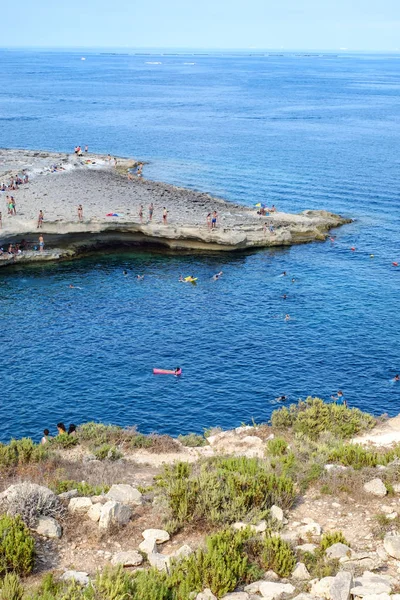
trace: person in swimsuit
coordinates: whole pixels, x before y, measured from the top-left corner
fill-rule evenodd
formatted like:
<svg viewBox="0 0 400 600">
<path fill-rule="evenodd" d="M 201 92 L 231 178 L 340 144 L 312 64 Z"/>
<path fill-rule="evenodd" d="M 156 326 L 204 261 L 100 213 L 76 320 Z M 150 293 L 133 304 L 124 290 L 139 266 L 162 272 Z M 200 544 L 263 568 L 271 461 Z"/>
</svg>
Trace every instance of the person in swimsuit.
<svg viewBox="0 0 400 600">
<path fill-rule="evenodd" d="M 83 220 L 83 208 L 81 204 L 78 207 L 78 220 L 81 221 Z"/>
<path fill-rule="evenodd" d="M 212 212 L 211 228 L 214 229 L 216 228 L 217 218 L 217 212 L 214 210 L 213 214 Z"/>
<path fill-rule="evenodd" d="M 40 210 L 38 218 L 38 221 L 37 228 L 41 228 L 43 223 L 44 218 L 44 214 L 42 210 Z"/>
<path fill-rule="evenodd" d="M 144 279 L 144 275 L 137 275 L 137 280 L 140 281 Z"/>
<path fill-rule="evenodd" d="M 223 274 L 223 273 L 221 270 L 220 272 L 216 274 L 211 278 L 215 281 L 219 279 Z"/>
<path fill-rule="evenodd" d="M 397 373 L 393 379 L 394 382 L 396 382 L 400 381 L 400 375 L 398 374 Z M 0 214 L 1 216 L 1 212 Z"/>
<path fill-rule="evenodd" d="M 129 274 L 128 273 L 126 270 L 123 270 L 123 274 L 125 277 Z"/>
<path fill-rule="evenodd" d="M 70 424 L 67 432 L 69 436 L 70 435 L 76 435 L 76 425 L 74 424 Z"/>
<path fill-rule="evenodd" d="M 153 217 L 154 207 L 154 206 L 152 202 L 149 206 L 149 221 L 151 222 Z"/>
<path fill-rule="evenodd" d="M 0 229 L 2 229 L 2 214 L 0 211 Z"/>
<path fill-rule="evenodd" d="M 140 205 L 139 214 L 140 221 L 142 224 L 143 220 L 143 205 Z"/>
<path fill-rule="evenodd" d="M 276 398 L 277 403 L 278 402 L 285 402 L 287 400 L 287 396 L 285 395 L 283 395 Z"/>
<path fill-rule="evenodd" d="M 167 207 L 163 207 L 163 223 L 166 224 L 167 224 L 167 218 L 168 212 L 166 208 Z"/>
<path fill-rule="evenodd" d="M 285 317 L 285 321 L 289 321 L 291 318 L 289 314 L 286 314 Z"/>
<path fill-rule="evenodd" d="M 44 248 L 44 239 L 42 235 L 40 235 L 39 238 L 39 248 L 40 252 L 43 252 Z"/>
<path fill-rule="evenodd" d="M 61 435 L 67 433 L 66 428 L 63 422 L 59 422 L 57 425 L 58 435 Z"/>
<path fill-rule="evenodd" d="M 175 368 L 175 375 L 178 375 L 179 374 L 181 370 L 179 366 Z"/>
<path fill-rule="evenodd" d="M 84 148 L 85 153 L 88 153 L 88 147 L 89 146 L 85 145 L 85 150 Z"/>
<path fill-rule="evenodd" d="M 211 213 L 208 213 L 206 219 L 208 229 L 211 229 Z"/>
<path fill-rule="evenodd" d="M 48 443 L 49 439 L 51 439 L 50 433 L 48 429 L 44 429 L 43 434 L 43 438 L 42 436 L 40 444 L 43 445 L 47 443 Z"/>
</svg>

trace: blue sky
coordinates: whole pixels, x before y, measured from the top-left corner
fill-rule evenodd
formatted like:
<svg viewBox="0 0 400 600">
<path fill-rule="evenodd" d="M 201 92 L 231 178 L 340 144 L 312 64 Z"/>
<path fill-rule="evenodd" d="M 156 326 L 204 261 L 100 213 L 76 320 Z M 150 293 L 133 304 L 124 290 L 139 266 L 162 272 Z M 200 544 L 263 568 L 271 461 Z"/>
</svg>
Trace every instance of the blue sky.
<svg viewBox="0 0 400 600">
<path fill-rule="evenodd" d="M 18 0 L 17 6 L 8 1 L 2 9 L 2 31 L 0 41 L 2 47 L 40 46 L 59 47 L 103 47 L 216 48 L 305 49 L 394 50 L 400 48 L 400 0 L 147 0 L 143 1 L 133 0 L 62 0 L 58 2 L 51 0 Z"/>
</svg>

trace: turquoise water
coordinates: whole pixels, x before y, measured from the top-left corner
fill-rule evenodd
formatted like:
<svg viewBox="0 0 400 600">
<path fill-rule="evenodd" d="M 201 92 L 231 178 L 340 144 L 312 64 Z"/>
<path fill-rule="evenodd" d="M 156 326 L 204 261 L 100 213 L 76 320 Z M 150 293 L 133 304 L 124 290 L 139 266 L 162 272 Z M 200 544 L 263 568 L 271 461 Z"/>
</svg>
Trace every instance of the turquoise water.
<svg viewBox="0 0 400 600">
<path fill-rule="evenodd" d="M 289 212 L 321 207 L 355 217 L 356 222 L 337 231 L 336 241 L 251 254 L 191 256 L 132 253 L 0 272 L 1 396 L 3 415 L 2 440 L 27 434 L 37 437 L 45 426 L 52 428 L 58 420 L 78 423 L 93 419 L 175 434 L 214 425 L 229 427 L 252 419 L 266 420 L 277 405 L 273 399 L 285 393 L 293 401 L 312 393 L 327 399 L 340 388 L 351 405 L 377 413 L 397 414 L 400 406 L 400 386 L 389 381 L 400 368 L 398 327 L 400 272 L 390 264 L 399 258 L 399 73 L 397 56 L 283 57 L 255 56 L 111 56 L 86 53 L 86 62 L 76 53 L 0 52 L 1 75 L 0 112 L 1 146 L 66 150 L 87 142 L 91 150 L 146 159 L 145 176 L 218 194 L 250 205 L 263 200 Z M 152 376 L 152 367 L 171 368 L 179 364 L 184 369 L 182 378 Z M 178 283 L 180 273 L 198 276 L 198 286 Z M 210 277 L 222 268 L 224 276 L 214 283 Z M 136 273 L 145 273 L 145 281 L 135 281 Z"/>
</svg>

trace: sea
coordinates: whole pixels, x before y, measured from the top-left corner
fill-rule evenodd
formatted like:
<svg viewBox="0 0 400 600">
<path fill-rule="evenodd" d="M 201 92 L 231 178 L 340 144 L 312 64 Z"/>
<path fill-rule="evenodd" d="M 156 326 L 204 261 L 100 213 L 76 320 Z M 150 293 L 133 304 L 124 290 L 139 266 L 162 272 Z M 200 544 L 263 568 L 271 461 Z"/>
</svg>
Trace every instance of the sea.
<svg viewBox="0 0 400 600">
<path fill-rule="evenodd" d="M 192 255 L 138 251 L 100 255 L 72 262 L 0 270 L 0 371 L 1 441 L 28 435 L 38 440 L 45 426 L 54 432 L 57 421 L 76 424 L 93 421 L 136 427 L 144 433 L 200 433 L 212 426 L 227 428 L 268 421 L 282 394 L 290 404 L 314 395 L 329 401 L 341 389 L 349 405 L 376 414 L 396 415 L 400 409 L 400 384 L 391 380 L 400 370 L 400 268 L 392 264 L 400 261 L 400 55 L 328 53 L 226 52 L 52 51 L 0 50 L 0 143 L 1 147 L 71 151 L 77 145 L 89 145 L 89 151 L 145 160 L 144 177 L 214 194 L 252 207 L 259 202 L 290 212 L 321 208 L 351 217 L 355 221 L 335 231 L 333 241 L 251 252 Z M 182 377 L 153 375 L 153 367 L 168 369 L 182 367 Z M 180 274 L 197 276 L 197 285 L 179 283 Z M 224 275 L 216 282 L 211 276 L 222 269 Z"/>
</svg>

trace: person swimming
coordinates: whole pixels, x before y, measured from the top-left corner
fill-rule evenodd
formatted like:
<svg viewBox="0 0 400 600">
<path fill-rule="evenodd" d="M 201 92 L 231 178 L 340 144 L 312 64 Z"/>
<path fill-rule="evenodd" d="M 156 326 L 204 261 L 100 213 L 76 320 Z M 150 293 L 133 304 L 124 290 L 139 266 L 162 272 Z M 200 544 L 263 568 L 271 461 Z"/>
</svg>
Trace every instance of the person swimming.
<svg viewBox="0 0 400 600">
<path fill-rule="evenodd" d="M 123 270 L 123 275 L 125 276 L 129 275 L 128 274 L 127 270 Z"/>
<path fill-rule="evenodd" d="M 144 275 L 137 275 L 137 280 L 140 281 L 144 279 Z"/>
<path fill-rule="evenodd" d="M 181 282 L 185 282 L 185 281 L 182 275 L 181 276 L 180 274 L 179 279 L 178 281 Z"/>
<path fill-rule="evenodd" d="M 284 402 L 289 398 L 285 395 L 281 395 L 283 396 L 280 396 L 275 399 L 277 403 L 278 402 Z"/>
<path fill-rule="evenodd" d="M 392 381 L 394 381 L 395 382 L 400 381 L 400 374 L 396 374 Z"/>
<path fill-rule="evenodd" d="M 287 321 L 291 320 L 291 318 L 289 314 L 286 314 L 285 317 L 285 319 L 283 320 Z"/>
<path fill-rule="evenodd" d="M 174 371 L 175 371 L 175 375 L 179 375 L 181 372 L 181 368 L 178 366 L 177 366 Z"/>
<path fill-rule="evenodd" d="M 223 274 L 223 273 L 221 270 L 220 272 L 214 275 L 213 275 L 212 279 L 215 281 L 219 279 Z"/>
<path fill-rule="evenodd" d="M 285 276 L 288 274 L 286 273 L 288 272 L 284 271 L 278 276 L 281 277 Z"/>
<path fill-rule="evenodd" d="M 286 300 L 287 298 L 287 294 L 283 294 L 281 297 L 281 298 Z"/>
</svg>

